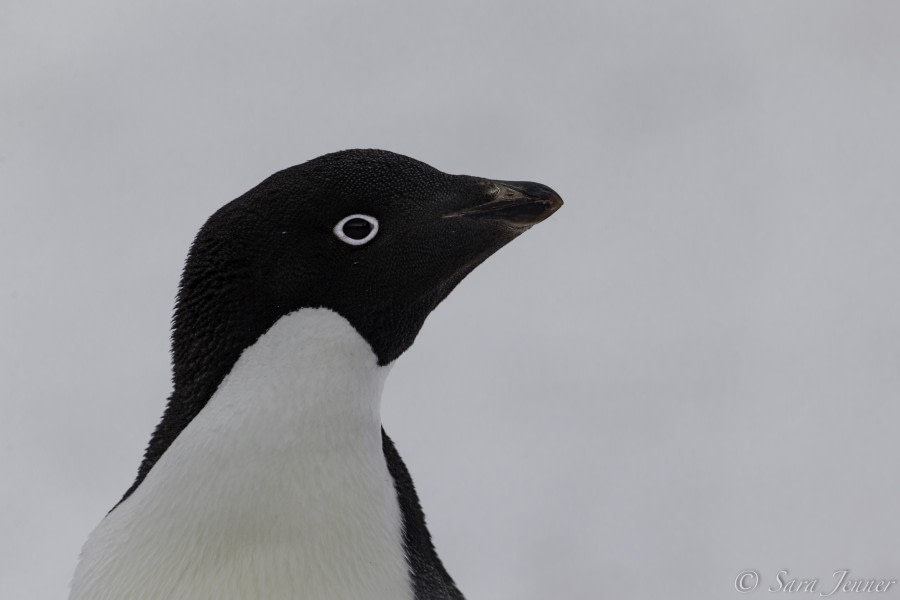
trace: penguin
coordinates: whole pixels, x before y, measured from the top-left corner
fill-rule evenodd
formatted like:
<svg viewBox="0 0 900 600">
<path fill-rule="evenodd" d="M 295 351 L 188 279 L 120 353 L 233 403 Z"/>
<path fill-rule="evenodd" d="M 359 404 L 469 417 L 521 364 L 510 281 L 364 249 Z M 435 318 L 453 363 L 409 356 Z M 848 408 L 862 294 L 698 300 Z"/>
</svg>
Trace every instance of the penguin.
<svg viewBox="0 0 900 600">
<path fill-rule="evenodd" d="M 230 599 L 457 600 L 464 597 L 436 554 L 410 473 L 381 424 L 380 408 L 383 383 L 394 362 L 412 345 L 427 316 L 480 262 L 561 207 L 561 196 L 542 184 L 447 174 L 412 158 L 381 150 L 347 150 L 325 155 L 276 173 L 214 213 L 195 237 L 183 269 L 172 326 L 173 390 L 146 449 L 133 484 L 89 536 L 81 552 L 71 586 L 70 600 Z"/>
</svg>

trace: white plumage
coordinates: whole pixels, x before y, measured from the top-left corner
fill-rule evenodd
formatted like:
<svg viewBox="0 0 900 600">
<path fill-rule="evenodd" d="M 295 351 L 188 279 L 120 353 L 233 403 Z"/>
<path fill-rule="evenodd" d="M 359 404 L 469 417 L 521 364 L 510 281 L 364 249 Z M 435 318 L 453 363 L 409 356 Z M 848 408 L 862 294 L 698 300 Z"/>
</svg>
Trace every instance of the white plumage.
<svg viewBox="0 0 900 600">
<path fill-rule="evenodd" d="M 393 483 L 382 450 L 380 398 L 389 367 L 379 367 L 371 347 L 346 320 L 331 310 L 305 308 L 283 317 L 243 353 L 210 400 L 159 459 L 138 489 L 99 524 L 84 546 L 72 587 L 71 600 L 199 600 L 296 599 L 291 590 L 304 589 L 306 598 L 324 599 L 411 600 L 413 596 L 402 540 L 402 520 Z"/>
</svg>

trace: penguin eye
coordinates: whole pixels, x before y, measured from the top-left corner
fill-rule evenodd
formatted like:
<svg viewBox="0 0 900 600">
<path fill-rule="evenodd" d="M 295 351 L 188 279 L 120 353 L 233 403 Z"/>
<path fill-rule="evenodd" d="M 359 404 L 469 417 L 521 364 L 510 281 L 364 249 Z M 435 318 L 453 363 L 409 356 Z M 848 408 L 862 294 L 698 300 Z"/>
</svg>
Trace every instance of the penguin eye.
<svg viewBox="0 0 900 600">
<path fill-rule="evenodd" d="M 356 246 L 365 244 L 373 239 L 377 233 L 379 225 L 377 219 L 368 215 L 360 214 L 352 214 L 340 220 L 333 230 L 336 236 L 342 241 L 350 245 Z"/>
</svg>

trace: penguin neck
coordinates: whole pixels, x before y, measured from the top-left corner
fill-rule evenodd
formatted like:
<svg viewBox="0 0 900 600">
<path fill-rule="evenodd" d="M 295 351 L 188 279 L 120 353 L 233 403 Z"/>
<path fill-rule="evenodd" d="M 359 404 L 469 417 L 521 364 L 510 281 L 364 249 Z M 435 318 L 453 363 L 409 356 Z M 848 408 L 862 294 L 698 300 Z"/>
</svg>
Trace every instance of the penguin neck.
<svg viewBox="0 0 900 600">
<path fill-rule="evenodd" d="M 259 455 L 260 460 L 268 462 L 272 457 L 265 451 L 290 449 L 343 454 L 371 448 L 359 446 L 365 443 L 380 448 L 381 410 L 381 392 L 391 365 L 378 367 L 376 356 L 368 344 L 345 319 L 333 311 L 322 308 L 305 308 L 282 317 L 251 346 L 244 351 L 202 411 L 211 442 L 215 436 L 228 435 L 231 442 L 245 446 L 247 457 Z M 193 420 L 185 430 L 193 428 Z"/>
<path fill-rule="evenodd" d="M 73 598 L 89 597 L 100 588 L 84 589 L 82 597 L 74 593 L 80 581 L 118 592 L 140 580 L 158 597 L 180 597 L 179 574 L 191 563 L 190 589 L 229 599 L 249 581 L 265 581 L 270 597 L 301 589 L 315 597 L 364 597 L 405 598 L 411 594 L 404 549 L 402 518 L 394 484 L 383 453 L 380 414 L 381 393 L 389 367 L 380 367 L 369 345 L 344 318 L 327 309 L 302 309 L 281 318 L 250 347 L 245 350 L 204 407 L 176 437 L 133 493 L 111 512 L 86 543 L 73 589 Z"/>
<path fill-rule="evenodd" d="M 306 308 L 283 316 L 251 346 L 244 351 L 201 411 L 184 429 L 159 461 L 176 450 L 179 454 L 191 450 L 190 460 L 219 480 L 222 471 L 251 465 L 262 473 L 274 468 L 289 469 L 335 460 L 337 470 L 346 471 L 350 459 L 374 459 L 380 464 L 384 462 L 381 447 L 381 394 L 390 366 L 379 367 L 370 346 L 342 316 L 325 308 Z"/>
<path fill-rule="evenodd" d="M 381 457 L 380 418 L 381 394 L 390 366 L 380 367 L 369 345 L 344 318 L 328 309 L 308 308 L 285 315 L 243 353 L 196 418 L 189 423 L 175 441 L 193 442 L 198 452 L 211 452 L 206 458 L 210 467 L 228 469 L 230 461 L 239 456 L 242 464 L 271 465 L 283 458 L 286 467 L 296 463 L 296 454 L 301 454 L 304 462 L 356 455 Z"/>
</svg>

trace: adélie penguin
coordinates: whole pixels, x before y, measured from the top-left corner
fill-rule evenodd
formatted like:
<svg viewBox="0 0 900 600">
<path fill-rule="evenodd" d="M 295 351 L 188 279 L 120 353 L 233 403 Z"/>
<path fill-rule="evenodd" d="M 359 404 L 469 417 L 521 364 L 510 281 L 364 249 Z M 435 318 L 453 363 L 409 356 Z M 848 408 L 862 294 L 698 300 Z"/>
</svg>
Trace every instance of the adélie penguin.
<svg viewBox="0 0 900 600">
<path fill-rule="evenodd" d="M 380 424 L 381 389 L 392 363 L 410 347 L 429 313 L 482 261 L 563 205 L 559 195 L 544 185 L 446 174 L 411 158 L 380 150 L 350 150 L 329 154 L 277 173 L 213 214 L 193 241 L 181 280 L 172 328 L 173 390 L 132 485 L 91 534 L 83 547 L 71 588 L 71 600 L 193 600 L 266 599 L 349 600 L 460 599 L 462 595 L 435 552 L 409 472 Z"/>
</svg>

